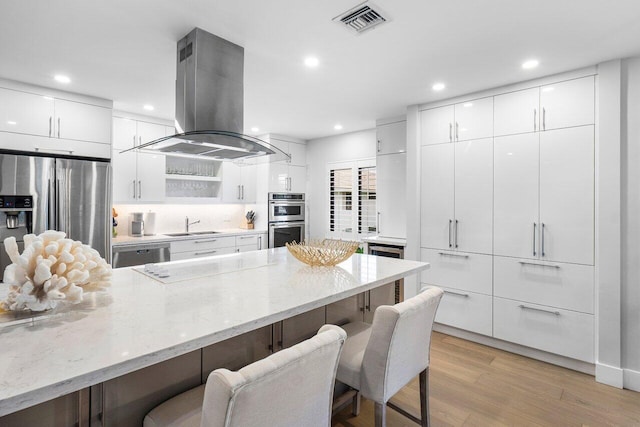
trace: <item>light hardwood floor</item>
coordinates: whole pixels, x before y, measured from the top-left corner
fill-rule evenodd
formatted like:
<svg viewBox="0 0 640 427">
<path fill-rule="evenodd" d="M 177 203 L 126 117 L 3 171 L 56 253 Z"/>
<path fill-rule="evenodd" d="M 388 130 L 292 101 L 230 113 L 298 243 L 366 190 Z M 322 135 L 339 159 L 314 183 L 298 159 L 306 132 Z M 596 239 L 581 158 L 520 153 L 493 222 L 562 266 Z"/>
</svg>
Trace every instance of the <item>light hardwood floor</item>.
<svg viewBox="0 0 640 427">
<path fill-rule="evenodd" d="M 440 426 L 640 426 L 640 393 L 627 390 L 621 390 L 598 383 L 591 376 L 457 338 L 434 332 L 431 350 L 430 385 L 431 424 L 435 427 Z M 332 425 L 338 427 L 374 426 L 373 403 L 363 399 L 361 414 L 353 418 L 350 405 L 334 417 Z M 417 378 L 391 400 L 415 415 L 419 416 L 419 397 Z M 404 426 L 413 427 L 417 425 L 389 408 L 387 412 L 387 423 L 389 427 Z"/>
</svg>

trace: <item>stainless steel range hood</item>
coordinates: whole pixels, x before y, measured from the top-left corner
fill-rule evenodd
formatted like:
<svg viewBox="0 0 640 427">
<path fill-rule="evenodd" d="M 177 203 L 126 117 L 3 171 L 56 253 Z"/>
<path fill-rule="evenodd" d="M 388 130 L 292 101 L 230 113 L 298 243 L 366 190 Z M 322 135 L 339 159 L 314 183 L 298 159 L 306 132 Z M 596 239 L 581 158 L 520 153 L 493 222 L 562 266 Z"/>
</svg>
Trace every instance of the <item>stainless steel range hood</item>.
<svg viewBox="0 0 640 427">
<path fill-rule="evenodd" d="M 255 137 L 243 134 L 243 90 L 244 48 L 200 29 L 196 28 L 177 43 L 177 56 L 176 105 L 175 125 L 177 134 L 146 143 L 125 151 L 140 150 L 160 154 L 184 156 L 200 156 L 214 159 L 233 160 L 262 157 L 267 161 L 285 160 L 291 157 L 270 144 Z"/>
</svg>

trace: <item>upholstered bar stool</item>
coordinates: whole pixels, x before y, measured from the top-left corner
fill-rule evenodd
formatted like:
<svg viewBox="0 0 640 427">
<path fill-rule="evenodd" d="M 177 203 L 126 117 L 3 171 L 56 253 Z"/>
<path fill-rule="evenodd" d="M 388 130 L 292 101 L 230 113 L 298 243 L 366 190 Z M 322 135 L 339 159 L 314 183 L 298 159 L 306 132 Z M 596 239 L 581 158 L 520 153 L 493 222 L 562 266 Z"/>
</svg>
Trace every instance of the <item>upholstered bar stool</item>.
<svg viewBox="0 0 640 427">
<path fill-rule="evenodd" d="M 144 427 L 201 427 L 235 426 L 240 427 L 287 426 L 330 426 L 334 383 L 338 360 L 347 334 L 338 326 L 324 325 L 317 335 L 303 342 L 247 366 L 236 372 L 218 368 L 209 375 L 206 384 L 183 393 L 161 404 L 148 413 L 144 420 Z"/>
<path fill-rule="evenodd" d="M 353 322 L 342 326 L 346 332 L 348 337 L 341 355 L 336 378 L 357 391 L 353 399 L 353 414 L 358 415 L 361 396 L 375 402 L 375 426 L 386 426 L 386 404 L 423 426 L 429 426 L 428 387 L 428 375 L 431 334 L 436 311 L 443 294 L 441 289 L 432 287 L 405 301 L 392 306 L 381 306 L 377 308 L 371 325 L 361 322 Z M 418 375 L 420 382 L 421 419 L 417 419 L 402 409 L 388 402 L 391 397 Z"/>
</svg>

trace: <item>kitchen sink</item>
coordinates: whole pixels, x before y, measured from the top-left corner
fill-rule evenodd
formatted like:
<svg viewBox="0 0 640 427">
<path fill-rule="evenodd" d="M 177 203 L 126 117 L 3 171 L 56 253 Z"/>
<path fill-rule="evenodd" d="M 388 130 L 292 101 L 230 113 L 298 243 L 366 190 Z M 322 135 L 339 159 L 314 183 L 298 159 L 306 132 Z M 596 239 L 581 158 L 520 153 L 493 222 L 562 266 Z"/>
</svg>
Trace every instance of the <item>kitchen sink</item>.
<svg viewBox="0 0 640 427">
<path fill-rule="evenodd" d="M 220 232 L 214 231 L 198 231 L 196 232 L 189 232 L 169 233 L 165 233 L 166 236 L 175 237 L 194 236 L 199 235 L 216 234 Z"/>
</svg>

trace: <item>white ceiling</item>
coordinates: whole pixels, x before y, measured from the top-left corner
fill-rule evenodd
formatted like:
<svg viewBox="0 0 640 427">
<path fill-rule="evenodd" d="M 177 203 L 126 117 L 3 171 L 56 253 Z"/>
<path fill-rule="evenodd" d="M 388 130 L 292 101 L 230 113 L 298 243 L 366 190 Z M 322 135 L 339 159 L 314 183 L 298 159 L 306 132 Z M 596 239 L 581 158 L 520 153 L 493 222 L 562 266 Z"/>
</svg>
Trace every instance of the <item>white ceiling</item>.
<svg viewBox="0 0 640 427">
<path fill-rule="evenodd" d="M 142 105 L 148 103 L 157 107 L 153 115 L 171 119 L 174 112 L 175 58 L 176 42 L 196 26 L 245 47 L 245 132 L 255 125 L 263 132 L 279 133 L 306 139 L 334 134 L 333 125 L 340 122 L 344 127 L 341 133 L 374 127 L 376 119 L 404 114 L 407 105 L 427 102 L 591 65 L 607 60 L 640 54 L 640 0 L 374 0 L 391 21 L 357 36 L 331 21 L 335 16 L 357 4 L 360 0 L 110 0 L 98 1 L 76 0 L 2 1 L 0 13 L 0 77 L 46 86 L 60 87 L 51 77 L 60 72 L 71 76 L 73 82 L 63 89 L 114 100 L 115 109 L 145 114 Z M 312 54 L 320 58 L 319 68 L 310 70 L 303 65 L 304 56 Z M 533 56 L 541 61 L 536 70 L 522 70 L 519 64 Z M 436 94 L 430 88 L 435 81 L 444 81 L 448 88 Z"/>
</svg>

